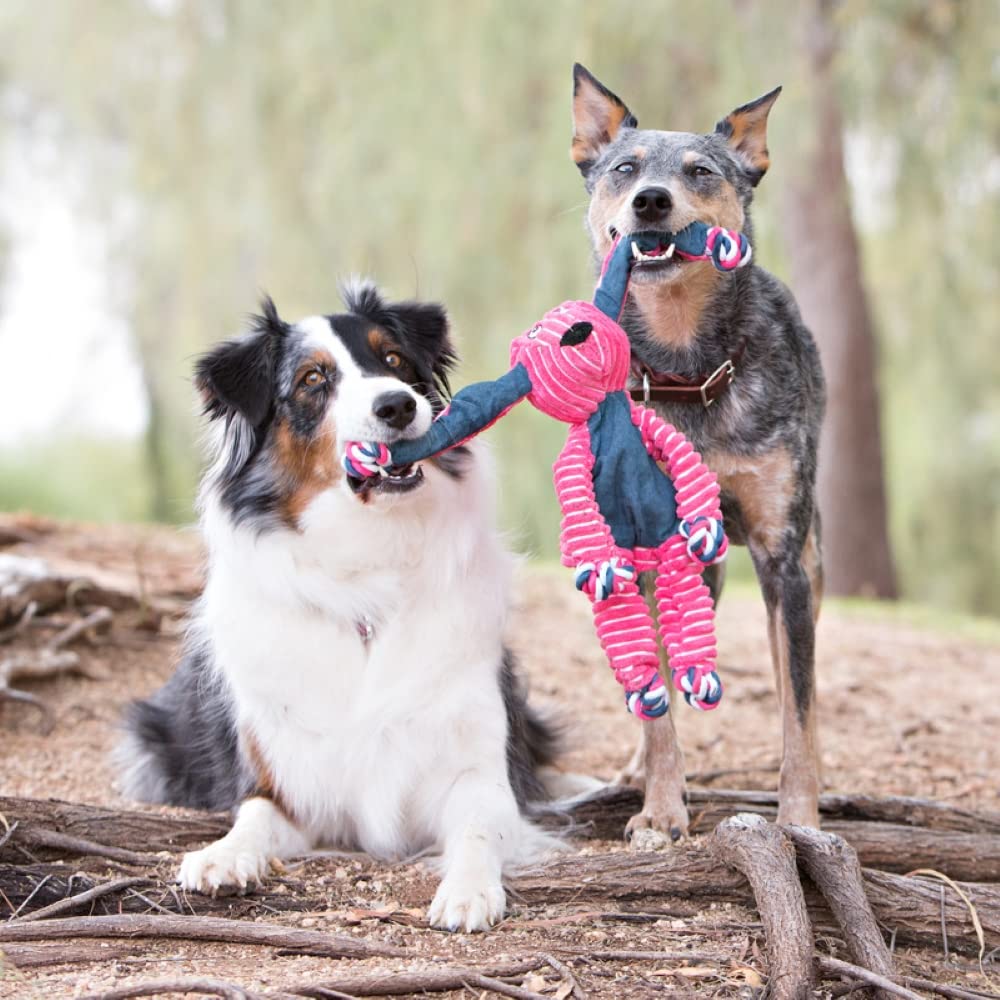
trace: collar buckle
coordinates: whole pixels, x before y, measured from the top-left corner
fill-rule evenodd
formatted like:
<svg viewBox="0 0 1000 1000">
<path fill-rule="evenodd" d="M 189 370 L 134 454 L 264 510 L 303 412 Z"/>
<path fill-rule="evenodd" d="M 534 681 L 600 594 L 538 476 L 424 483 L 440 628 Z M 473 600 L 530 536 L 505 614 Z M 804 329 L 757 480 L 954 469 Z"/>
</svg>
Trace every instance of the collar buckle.
<svg viewBox="0 0 1000 1000">
<path fill-rule="evenodd" d="M 701 400 L 706 409 L 710 407 L 717 397 L 714 395 L 710 397 L 708 393 L 721 377 L 726 379 L 723 388 L 728 388 L 736 378 L 736 369 L 733 360 L 729 357 L 715 371 L 711 373 L 699 389 Z"/>
</svg>

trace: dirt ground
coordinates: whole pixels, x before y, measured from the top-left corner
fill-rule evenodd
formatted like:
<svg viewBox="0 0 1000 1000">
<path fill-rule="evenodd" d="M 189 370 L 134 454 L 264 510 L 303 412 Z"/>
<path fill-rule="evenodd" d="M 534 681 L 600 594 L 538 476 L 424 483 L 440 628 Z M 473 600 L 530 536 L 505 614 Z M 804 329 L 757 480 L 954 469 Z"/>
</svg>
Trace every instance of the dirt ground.
<svg viewBox="0 0 1000 1000">
<path fill-rule="evenodd" d="M 926 625 L 898 610 L 829 604 L 823 611 L 818 640 L 820 729 L 827 791 L 932 797 L 971 808 L 1000 811 L 1000 629 Z M 580 984 L 591 998 L 682 996 L 751 997 L 759 992 L 762 941 L 756 915 L 732 906 L 713 906 L 694 918 L 644 910 L 641 917 L 610 904 L 605 912 L 574 905 L 531 907 L 512 899 L 508 917 L 490 935 L 449 935 L 428 929 L 421 916 L 433 893 L 434 877 L 420 865 L 379 866 L 359 855 L 311 858 L 295 871 L 328 899 L 325 910 L 282 916 L 262 911 L 261 919 L 363 936 L 405 946 L 411 953 L 476 965 L 569 947 L 590 951 L 665 951 L 690 953 L 689 961 L 594 961 L 574 967 Z M 6 519 L 3 524 L 28 526 L 38 536 L 2 552 L 42 556 L 59 569 L 122 584 L 172 606 L 158 634 L 136 629 L 123 617 L 97 647 L 79 646 L 84 673 L 24 685 L 55 709 L 56 727 L 43 735 L 36 711 L 17 703 L 0 704 L 0 795 L 51 797 L 102 805 L 133 807 L 118 795 L 108 757 L 122 705 L 151 691 L 171 673 L 182 629 L 181 612 L 199 586 L 200 549 L 195 534 L 162 529 L 74 526 Z M 537 702 L 543 707 L 571 690 L 582 710 L 569 724 L 567 768 L 609 778 L 627 761 L 638 735 L 594 637 L 587 606 L 560 571 L 528 567 L 520 575 L 510 633 Z M 774 790 L 780 739 L 762 603 L 754 591 L 738 587 L 725 594 L 719 616 L 720 661 L 728 695 L 718 711 L 701 715 L 678 705 L 677 714 L 689 773 L 716 786 Z M 106 961 L 18 971 L 0 963 L 0 998 L 70 998 L 147 980 L 204 975 L 266 992 L 330 978 L 344 969 L 405 968 L 411 960 L 353 962 L 280 955 L 272 949 L 176 942 L 108 941 Z M 982 990 L 1000 990 L 1000 971 L 981 976 L 973 960 L 926 951 L 896 950 L 900 971 Z M 527 988 L 555 996 L 560 979 L 550 970 L 547 980 L 528 977 Z M 582 852 L 620 850 L 621 843 L 589 841 L 573 846 Z M 445 996 L 480 996 L 471 990 Z"/>
</svg>

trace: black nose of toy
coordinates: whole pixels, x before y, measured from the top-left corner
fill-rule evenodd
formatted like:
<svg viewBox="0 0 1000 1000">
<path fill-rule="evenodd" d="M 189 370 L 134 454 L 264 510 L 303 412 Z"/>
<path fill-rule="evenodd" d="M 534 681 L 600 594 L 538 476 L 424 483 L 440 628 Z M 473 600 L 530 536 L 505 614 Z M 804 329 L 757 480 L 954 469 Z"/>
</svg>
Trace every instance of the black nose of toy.
<svg viewBox="0 0 1000 1000">
<path fill-rule="evenodd" d="M 660 187 L 649 187 L 641 190 L 635 195 L 632 201 L 632 206 L 636 216 L 642 223 L 653 225 L 660 225 L 665 224 L 673 204 L 672 197 L 667 189 Z"/>
<path fill-rule="evenodd" d="M 393 391 L 379 394 L 373 401 L 373 414 L 387 424 L 397 429 L 402 430 L 412 422 L 416 412 L 416 400 L 410 393 L 403 391 Z"/>
</svg>

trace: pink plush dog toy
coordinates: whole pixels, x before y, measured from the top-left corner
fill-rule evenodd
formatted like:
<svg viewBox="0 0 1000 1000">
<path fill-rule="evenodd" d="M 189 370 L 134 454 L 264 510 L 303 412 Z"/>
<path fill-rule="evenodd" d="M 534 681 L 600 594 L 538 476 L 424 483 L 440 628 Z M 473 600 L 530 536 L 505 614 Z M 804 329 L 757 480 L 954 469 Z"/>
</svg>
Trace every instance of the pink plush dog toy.
<svg viewBox="0 0 1000 1000">
<path fill-rule="evenodd" d="M 343 460 L 348 474 L 360 480 L 425 459 L 464 442 L 496 421 L 523 397 L 543 412 L 569 425 L 568 439 L 554 466 L 554 483 L 563 514 L 561 536 L 562 562 L 575 570 L 576 586 L 592 598 L 598 638 L 625 693 L 628 710 L 643 720 L 667 713 L 670 703 L 659 670 L 656 628 L 636 580 L 639 572 L 654 571 L 660 637 L 668 653 L 673 682 L 690 706 L 707 711 L 719 705 L 723 689 L 716 670 L 713 603 L 701 575 L 704 566 L 724 560 L 728 547 L 720 511 L 718 482 L 684 436 L 650 410 L 632 401 L 627 392 L 631 343 L 617 320 L 624 304 L 634 245 L 643 252 L 673 248 L 690 258 L 712 259 L 718 269 L 727 272 L 749 259 L 750 249 L 743 236 L 696 223 L 674 236 L 638 234 L 616 242 L 604 263 L 594 302 L 564 302 L 511 344 L 511 370 L 498 380 L 471 385 L 456 393 L 448 408 L 421 438 L 391 443 L 351 443 Z"/>
</svg>

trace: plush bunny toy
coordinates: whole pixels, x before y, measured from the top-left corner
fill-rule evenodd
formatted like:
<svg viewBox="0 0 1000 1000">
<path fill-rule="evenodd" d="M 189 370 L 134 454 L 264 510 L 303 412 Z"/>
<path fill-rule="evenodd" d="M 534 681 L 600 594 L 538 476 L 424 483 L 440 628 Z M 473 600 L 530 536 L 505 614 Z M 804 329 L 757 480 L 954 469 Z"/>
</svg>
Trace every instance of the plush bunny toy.
<svg viewBox="0 0 1000 1000">
<path fill-rule="evenodd" d="M 673 250 L 690 259 L 711 259 L 725 272 L 749 260 L 750 248 L 742 235 L 695 223 L 674 236 L 640 234 L 618 239 L 606 258 L 594 302 L 564 302 L 511 344 L 511 370 L 497 380 L 464 387 L 422 437 L 392 443 L 351 443 L 343 460 L 348 475 L 363 479 L 420 461 L 464 442 L 496 421 L 524 397 L 545 414 L 570 425 L 567 441 L 554 465 L 554 481 L 562 512 L 561 549 L 563 564 L 575 569 L 576 587 L 592 598 L 597 636 L 625 693 L 628 710 L 643 720 L 662 716 L 670 705 L 660 673 L 655 625 L 637 582 L 639 572 L 653 571 L 660 636 L 668 654 L 674 684 L 692 707 L 708 711 L 718 705 L 723 691 L 716 669 L 713 602 L 701 575 L 704 566 L 723 560 L 729 545 L 723 530 L 717 481 L 684 436 L 649 409 L 632 401 L 626 389 L 630 363 L 630 342 L 617 320 L 623 307 L 632 260 L 639 252 Z"/>
</svg>

